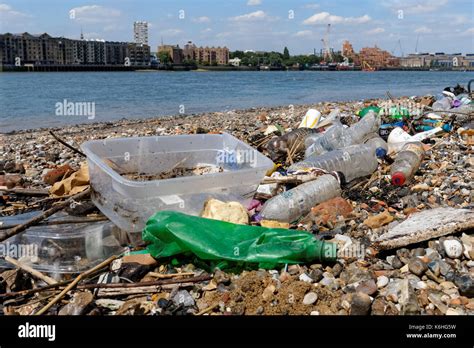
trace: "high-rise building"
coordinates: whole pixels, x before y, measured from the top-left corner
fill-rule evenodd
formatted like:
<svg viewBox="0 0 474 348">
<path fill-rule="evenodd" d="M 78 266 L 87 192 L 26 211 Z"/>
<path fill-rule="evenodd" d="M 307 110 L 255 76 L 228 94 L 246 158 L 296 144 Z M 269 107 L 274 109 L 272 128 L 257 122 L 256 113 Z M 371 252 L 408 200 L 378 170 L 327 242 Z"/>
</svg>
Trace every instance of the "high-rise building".
<svg viewBox="0 0 474 348">
<path fill-rule="evenodd" d="M 148 45 L 148 23 L 145 21 L 135 21 L 134 24 L 134 42 L 138 44 Z"/>
</svg>

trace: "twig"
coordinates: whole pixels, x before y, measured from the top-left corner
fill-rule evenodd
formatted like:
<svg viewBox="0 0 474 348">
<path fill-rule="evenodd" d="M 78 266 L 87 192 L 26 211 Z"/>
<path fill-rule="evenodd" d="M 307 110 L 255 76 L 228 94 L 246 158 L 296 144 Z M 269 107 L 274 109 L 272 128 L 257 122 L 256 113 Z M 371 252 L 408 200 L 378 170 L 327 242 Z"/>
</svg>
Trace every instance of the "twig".
<svg viewBox="0 0 474 348">
<path fill-rule="evenodd" d="M 212 276 L 208 275 L 203 275 L 194 277 L 181 279 L 166 279 L 154 281 L 141 282 L 135 283 L 102 283 L 86 284 L 78 285 L 76 289 L 83 289 L 106 288 L 133 288 L 151 286 L 156 286 L 172 284 L 187 283 L 193 283 L 206 281 L 212 279 Z"/>
<path fill-rule="evenodd" d="M 53 225 L 74 224 L 88 223 L 95 222 L 106 221 L 109 219 L 106 217 L 95 217 L 97 218 L 79 219 L 70 219 L 66 220 L 50 221 L 44 221 L 37 224 L 37 226 L 48 226 Z M 0 226 L 0 230 L 5 229 L 13 228 L 19 225 L 6 225 L 4 226 Z"/>
<path fill-rule="evenodd" d="M 219 303 L 217 303 L 212 306 L 206 308 L 196 314 L 196 316 L 198 316 L 206 313 L 209 312 L 219 306 Z"/>
<path fill-rule="evenodd" d="M 5 256 L 5 260 L 10 263 L 19 268 L 29 273 L 33 276 L 41 280 L 50 285 L 58 283 L 57 282 L 57 281 L 50 277 L 45 275 L 40 272 L 35 270 L 29 266 L 15 259 L 9 256 Z"/>
<path fill-rule="evenodd" d="M 182 276 L 194 276 L 194 273 L 192 272 L 183 273 L 167 274 L 162 274 L 154 272 L 149 272 L 147 275 L 161 279 L 165 279 L 174 278 Z"/>
<path fill-rule="evenodd" d="M 70 145 L 53 133 L 53 131 L 49 131 L 50 134 L 59 142 L 63 145 L 70 149 L 74 152 L 84 157 L 86 157 L 86 155 L 84 153 Z"/>
<path fill-rule="evenodd" d="M 292 165 L 293 165 L 293 161 L 290 151 L 291 150 L 287 148 L 286 152 L 287 151 L 288 158 L 286 159 L 290 161 L 288 162 Z"/>
<path fill-rule="evenodd" d="M 22 224 L 19 225 L 9 230 L 4 231 L 0 231 L 0 243 L 7 239 L 25 230 L 29 227 L 34 225 L 55 213 L 63 209 L 74 201 L 82 198 L 86 196 L 90 193 L 90 187 L 85 190 L 71 197 L 65 201 L 58 204 L 45 211 L 37 216 L 36 216 Z"/>
<path fill-rule="evenodd" d="M 14 189 L 8 189 L 0 190 L 1 191 L 8 194 L 13 194 L 29 196 L 48 196 L 49 194 L 50 193 L 46 190 L 26 189 L 18 189 L 12 188 Z"/>
<path fill-rule="evenodd" d="M 69 291 L 79 283 L 83 279 L 97 270 L 102 268 L 108 265 L 119 257 L 115 255 L 110 257 L 98 265 L 87 271 L 80 274 L 59 294 L 51 300 L 48 304 L 34 315 L 40 315 L 44 313 L 56 303 Z"/>
</svg>

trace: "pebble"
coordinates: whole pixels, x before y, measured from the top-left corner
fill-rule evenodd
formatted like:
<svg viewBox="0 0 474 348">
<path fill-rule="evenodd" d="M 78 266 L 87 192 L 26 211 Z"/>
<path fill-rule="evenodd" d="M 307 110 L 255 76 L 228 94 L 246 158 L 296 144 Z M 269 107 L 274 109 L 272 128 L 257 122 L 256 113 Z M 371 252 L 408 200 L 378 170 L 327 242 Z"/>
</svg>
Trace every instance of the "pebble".
<svg viewBox="0 0 474 348">
<path fill-rule="evenodd" d="M 187 290 L 181 290 L 176 293 L 176 294 L 172 299 L 175 305 L 177 305 L 177 306 L 181 304 L 185 306 L 185 307 L 189 307 L 194 306 L 195 302 L 194 298 L 191 295 Z"/>
<path fill-rule="evenodd" d="M 382 275 L 377 278 L 377 288 L 380 288 L 378 289 L 385 287 L 389 282 L 389 278 L 385 276 Z"/>
<path fill-rule="evenodd" d="M 323 278 L 323 274 L 322 270 L 318 269 L 313 269 L 315 270 L 311 270 L 310 274 L 309 272 L 309 278 L 310 276 L 313 281 L 314 282 L 318 282 Z"/>
<path fill-rule="evenodd" d="M 355 290 L 358 292 L 364 293 L 368 295 L 372 295 L 377 292 L 377 286 L 374 280 L 372 279 L 364 281 L 363 281 L 357 286 Z"/>
<path fill-rule="evenodd" d="M 304 282 L 311 283 L 313 282 L 313 280 L 310 276 L 305 273 L 303 273 L 299 276 L 299 280 Z"/>
<path fill-rule="evenodd" d="M 418 276 L 422 276 L 426 271 L 428 268 L 428 267 L 425 262 L 424 262 L 420 259 L 416 257 L 413 257 L 408 264 L 408 267 L 410 271 L 414 274 Z"/>
<path fill-rule="evenodd" d="M 446 253 L 448 257 L 453 258 L 460 258 L 462 254 L 463 249 L 462 245 L 459 241 L 452 239 L 448 239 L 443 242 L 443 246 Z"/>
<path fill-rule="evenodd" d="M 273 297 L 274 293 L 276 289 L 276 287 L 272 284 L 271 284 L 265 288 L 262 295 L 263 300 L 268 301 L 270 301 Z"/>
<path fill-rule="evenodd" d="M 317 300 L 318 299 L 318 295 L 314 292 L 309 292 L 304 296 L 303 303 L 305 305 L 310 305 L 314 304 Z"/>
<path fill-rule="evenodd" d="M 311 311 L 310 315 L 320 315 L 319 311 Z"/>
<path fill-rule="evenodd" d="M 364 293 L 356 292 L 352 297 L 350 312 L 351 315 L 368 315 L 370 310 L 371 304 L 371 300 L 370 296 Z"/>
<path fill-rule="evenodd" d="M 61 315 L 80 315 L 84 313 L 86 309 L 91 303 L 93 300 L 93 294 L 89 291 L 83 291 L 79 292 L 76 292 L 69 303 L 63 307 L 61 309 L 58 314 Z"/>
<path fill-rule="evenodd" d="M 464 274 L 462 275 L 456 275 L 454 278 L 454 282 L 458 288 L 461 295 L 471 298 L 474 297 L 474 281 L 473 277 L 468 274 Z"/>
</svg>

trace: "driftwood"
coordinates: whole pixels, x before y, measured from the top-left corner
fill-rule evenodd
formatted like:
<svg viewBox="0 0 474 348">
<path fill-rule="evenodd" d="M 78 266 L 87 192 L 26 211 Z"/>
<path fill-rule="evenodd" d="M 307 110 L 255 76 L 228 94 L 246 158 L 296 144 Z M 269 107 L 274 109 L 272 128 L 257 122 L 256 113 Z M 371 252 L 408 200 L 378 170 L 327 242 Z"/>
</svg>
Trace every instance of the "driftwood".
<svg viewBox="0 0 474 348">
<path fill-rule="evenodd" d="M 13 189 L 4 189 L 0 190 L 1 191 L 7 194 L 12 194 L 30 196 L 48 196 L 49 194 L 50 193 L 46 190 L 36 189 L 12 188 Z"/>
<path fill-rule="evenodd" d="M 27 272 L 36 278 L 42 280 L 46 283 L 50 285 L 58 283 L 57 282 L 57 281 L 45 275 L 40 272 L 35 270 L 29 266 L 9 256 L 5 256 L 5 260 L 10 263 L 19 268 Z"/>
<path fill-rule="evenodd" d="M 54 138 L 56 140 L 62 144 L 63 145 L 70 149 L 74 152 L 84 157 L 86 157 L 86 155 L 84 153 L 70 145 L 53 133 L 53 131 L 49 131 L 49 132 Z"/>
<path fill-rule="evenodd" d="M 465 231 L 470 229 L 474 229 L 474 211 L 466 209 L 446 208 L 443 207 L 424 211 L 411 215 L 408 219 L 391 229 L 386 233 L 380 236 L 372 246 L 377 250 L 385 250 L 398 248 L 447 235 Z"/>
<path fill-rule="evenodd" d="M 46 218 L 63 209 L 74 201 L 86 197 L 90 192 L 90 188 L 83 191 L 56 205 L 27 221 L 26 222 L 8 230 L 0 231 L 0 243 L 7 239 L 25 230 L 29 227 L 35 225 Z"/>
</svg>

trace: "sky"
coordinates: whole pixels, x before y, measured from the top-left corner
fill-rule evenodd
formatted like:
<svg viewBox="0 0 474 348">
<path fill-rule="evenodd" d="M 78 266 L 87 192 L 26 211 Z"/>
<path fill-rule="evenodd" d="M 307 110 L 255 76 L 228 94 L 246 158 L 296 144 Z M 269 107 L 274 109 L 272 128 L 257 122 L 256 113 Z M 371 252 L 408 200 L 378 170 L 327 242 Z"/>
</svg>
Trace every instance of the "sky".
<svg viewBox="0 0 474 348">
<path fill-rule="evenodd" d="M 42 33 L 78 39 L 82 28 L 85 38 L 115 41 L 133 41 L 133 21 L 148 21 L 150 50 L 155 51 L 162 40 L 166 44 L 178 44 L 182 47 L 189 40 L 200 46 L 226 46 L 231 50 L 272 50 L 282 52 L 284 47 L 288 47 L 290 54 L 308 54 L 322 49 L 322 38 L 326 36 L 327 25 L 331 24 L 328 42 L 336 50 L 340 50 L 343 40 L 349 40 L 356 51 L 363 47 L 376 45 L 398 56 L 419 52 L 474 53 L 474 0 L 468 0 L 229 0 L 93 0 L 89 1 L 67 0 L 0 0 L 0 32 L 20 33 L 25 31 L 34 34 Z"/>
</svg>

